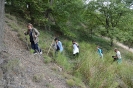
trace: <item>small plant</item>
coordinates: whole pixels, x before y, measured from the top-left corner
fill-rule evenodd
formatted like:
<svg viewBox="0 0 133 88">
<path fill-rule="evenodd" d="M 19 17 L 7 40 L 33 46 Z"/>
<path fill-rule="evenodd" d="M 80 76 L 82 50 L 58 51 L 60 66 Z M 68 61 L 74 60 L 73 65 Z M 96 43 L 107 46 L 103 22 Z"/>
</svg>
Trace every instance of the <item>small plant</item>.
<svg viewBox="0 0 133 88">
<path fill-rule="evenodd" d="M 44 63 L 50 63 L 52 60 L 52 58 L 48 56 L 44 56 Z"/>
<path fill-rule="evenodd" d="M 66 83 L 71 87 L 75 87 L 86 88 L 86 87 L 82 81 L 81 79 L 74 77 L 71 78 L 66 80 Z"/>
<path fill-rule="evenodd" d="M 72 79 L 67 79 L 66 81 L 69 86 L 71 87 L 75 86 L 75 81 Z"/>
<path fill-rule="evenodd" d="M 34 50 L 32 49 L 30 49 L 30 53 L 34 53 Z"/>
<path fill-rule="evenodd" d="M 33 77 L 33 82 L 37 82 L 38 83 L 42 81 L 43 79 L 43 75 L 41 74 L 35 74 Z"/>
<path fill-rule="evenodd" d="M 48 88 L 56 88 L 54 86 L 49 83 L 47 83 L 46 86 Z"/>
<path fill-rule="evenodd" d="M 3 68 L 7 70 L 8 71 L 15 71 L 15 69 L 18 69 L 19 63 L 19 59 L 13 59 L 8 61 L 6 62 L 8 63 L 4 64 Z"/>
</svg>

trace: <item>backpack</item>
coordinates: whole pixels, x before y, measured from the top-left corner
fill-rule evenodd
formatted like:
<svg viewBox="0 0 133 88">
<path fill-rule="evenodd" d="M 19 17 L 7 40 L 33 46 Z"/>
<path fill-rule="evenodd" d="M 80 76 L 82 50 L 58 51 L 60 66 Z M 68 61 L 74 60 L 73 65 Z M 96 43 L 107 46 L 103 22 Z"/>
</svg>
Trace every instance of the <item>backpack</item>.
<svg viewBox="0 0 133 88">
<path fill-rule="evenodd" d="M 78 48 L 79 48 L 79 44 L 77 43 L 75 43 Z"/>
</svg>

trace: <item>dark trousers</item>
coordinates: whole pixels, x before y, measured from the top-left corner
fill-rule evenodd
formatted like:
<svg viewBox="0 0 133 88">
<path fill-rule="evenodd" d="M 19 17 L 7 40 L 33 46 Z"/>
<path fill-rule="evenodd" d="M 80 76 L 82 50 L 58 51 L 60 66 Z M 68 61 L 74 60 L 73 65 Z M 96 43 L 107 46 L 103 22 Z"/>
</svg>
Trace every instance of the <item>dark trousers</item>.
<svg viewBox="0 0 133 88">
<path fill-rule="evenodd" d="M 38 43 L 35 44 L 34 42 L 31 42 L 31 48 L 35 50 L 36 52 L 40 52 L 40 48 L 38 47 Z"/>
<path fill-rule="evenodd" d="M 119 59 L 114 56 L 111 57 L 115 60 L 112 61 L 117 61 Z"/>
<path fill-rule="evenodd" d="M 79 53 L 75 53 L 77 54 L 73 54 L 74 57 L 79 57 Z"/>
</svg>

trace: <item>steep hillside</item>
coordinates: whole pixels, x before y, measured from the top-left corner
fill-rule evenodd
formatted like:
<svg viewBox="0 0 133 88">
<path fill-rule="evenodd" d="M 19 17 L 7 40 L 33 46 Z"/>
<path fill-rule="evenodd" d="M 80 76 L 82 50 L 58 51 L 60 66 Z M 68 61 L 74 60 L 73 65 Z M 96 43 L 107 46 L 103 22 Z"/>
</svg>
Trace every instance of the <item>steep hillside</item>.
<svg viewBox="0 0 133 88">
<path fill-rule="evenodd" d="M 132 77 L 133 71 L 133 67 L 132 63 L 133 61 L 133 57 L 132 53 L 119 46 L 111 47 L 109 45 L 109 41 L 101 38 L 100 37 L 86 38 L 86 41 L 83 40 L 78 42 L 80 46 L 80 53 L 79 57 L 73 57 L 72 52 L 72 46 L 71 48 L 72 43 L 71 40 L 66 38 L 60 37 L 60 39 L 62 42 L 64 47 L 64 51 L 63 54 L 59 54 L 57 57 L 54 55 L 54 51 L 51 47 L 51 49 L 48 55 L 47 56 L 47 52 L 50 46 L 53 39 L 53 35 L 51 34 L 56 34 L 52 31 L 48 32 L 47 30 L 40 30 L 44 28 L 38 28 L 41 34 L 39 37 L 40 39 L 39 45 L 42 49 L 43 53 L 42 55 L 33 55 L 33 51 L 31 49 L 27 50 L 27 46 L 29 46 L 29 42 L 27 42 L 28 37 L 25 37 L 23 33 L 26 29 L 26 22 L 22 19 L 18 17 L 13 16 L 9 14 L 6 14 L 5 23 L 5 38 L 4 38 L 6 49 L 1 53 L 0 54 L 1 59 L 0 60 L 0 68 L 1 66 L 0 72 L 1 76 L 0 77 L 1 78 L 0 82 L 1 88 L 35 88 L 132 88 L 133 86 L 133 75 Z M 114 48 L 116 47 L 121 51 L 122 57 L 122 62 L 121 64 L 117 64 L 116 62 L 113 63 L 112 55 L 115 55 Z M 97 53 L 97 48 L 96 50 L 97 45 L 103 46 L 102 47 L 104 56 L 103 59 L 100 59 Z"/>
<path fill-rule="evenodd" d="M 1 53 L 0 54 L 1 59 L 0 60 L 0 68 L 1 66 L 0 73 L 0 88 L 69 88 L 67 85 L 65 81 L 65 78 L 60 74 L 63 73 L 58 70 L 59 68 L 56 64 L 50 63 L 52 64 L 44 64 L 44 60 L 43 56 L 39 55 L 34 55 L 29 52 L 26 48 L 26 44 L 24 43 L 20 37 L 21 36 L 15 28 L 13 28 L 13 26 L 19 28 L 17 29 L 21 29 L 21 28 L 15 19 L 10 19 L 6 17 L 5 20 L 5 36 L 4 40 L 6 48 L 6 50 Z M 22 36 L 23 35 L 23 31 L 21 31 Z M 51 69 L 56 69 L 54 70 Z"/>
</svg>

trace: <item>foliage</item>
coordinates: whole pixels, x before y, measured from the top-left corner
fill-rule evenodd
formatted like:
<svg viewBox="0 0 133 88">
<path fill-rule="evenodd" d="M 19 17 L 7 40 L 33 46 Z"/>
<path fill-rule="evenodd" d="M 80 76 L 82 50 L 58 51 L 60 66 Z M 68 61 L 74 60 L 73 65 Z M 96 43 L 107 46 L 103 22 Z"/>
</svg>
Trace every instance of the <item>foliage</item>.
<svg viewBox="0 0 133 88">
<path fill-rule="evenodd" d="M 123 33 L 124 33 L 123 30 L 125 31 L 127 28 L 124 27 L 125 25 L 124 22 L 128 22 L 130 23 L 132 19 L 131 18 L 130 14 L 131 10 L 126 6 L 128 5 L 120 0 L 97 0 L 93 1 L 89 1 L 91 2 L 89 4 L 88 2 L 87 9 L 84 14 L 86 16 L 86 20 L 89 16 L 89 21 L 91 26 L 88 27 L 90 27 L 89 30 L 91 30 L 92 33 L 92 27 L 94 27 L 93 30 L 94 32 L 99 33 L 98 36 L 99 34 L 101 35 L 109 37 L 111 41 L 111 46 L 113 43 L 113 39 L 114 39 Z M 102 29 L 98 27 L 96 28 L 95 26 L 99 26 L 103 28 Z M 130 27 L 131 25 L 132 24 L 127 25 Z M 97 31 L 94 31 L 95 28 L 95 30 L 97 29 Z M 126 19 L 126 21 L 123 20 Z M 95 24 L 92 23 L 94 22 Z M 121 39 L 120 36 L 119 38 Z M 119 25 L 120 23 L 121 25 Z M 124 25 L 122 25 L 123 23 Z"/>
<path fill-rule="evenodd" d="M 6 12 L 8 8 L 9 9 L 14 11 L 20 14 L 30 22 L 39 26 L 49 30 L 53 30 L 59 32 L 58 36 L 62 35 L 61 34 L 72 38 L 83 37 L 84 41 L 85 40 L 89 38 L 84 36 L 90 36 L 91 38 L 95 35 L 100 35 L 104 36 L 109 37 L 111 41 L 111 45 L 113 45 L 113 43 L 114 39 L 118 39 L 118 41 L 125 42 L 123 43 L 128 42 L 127 45 L 131 46 L 132 44 L 132 24 L 133 20 L 132 15 L 132 10 L 130 9 L 133 1 L 129 0 L 92 0 L 88 2 L 90 3 L 85 3 L 85 0 L 58 0 L 38 0 L 40 1 L 32 0 L 22 0 L 24 1 L 18 0 L 6 0 Z M 9 11 L 8 11 L 8 12 L 12 13 Z"/>
</svg>

